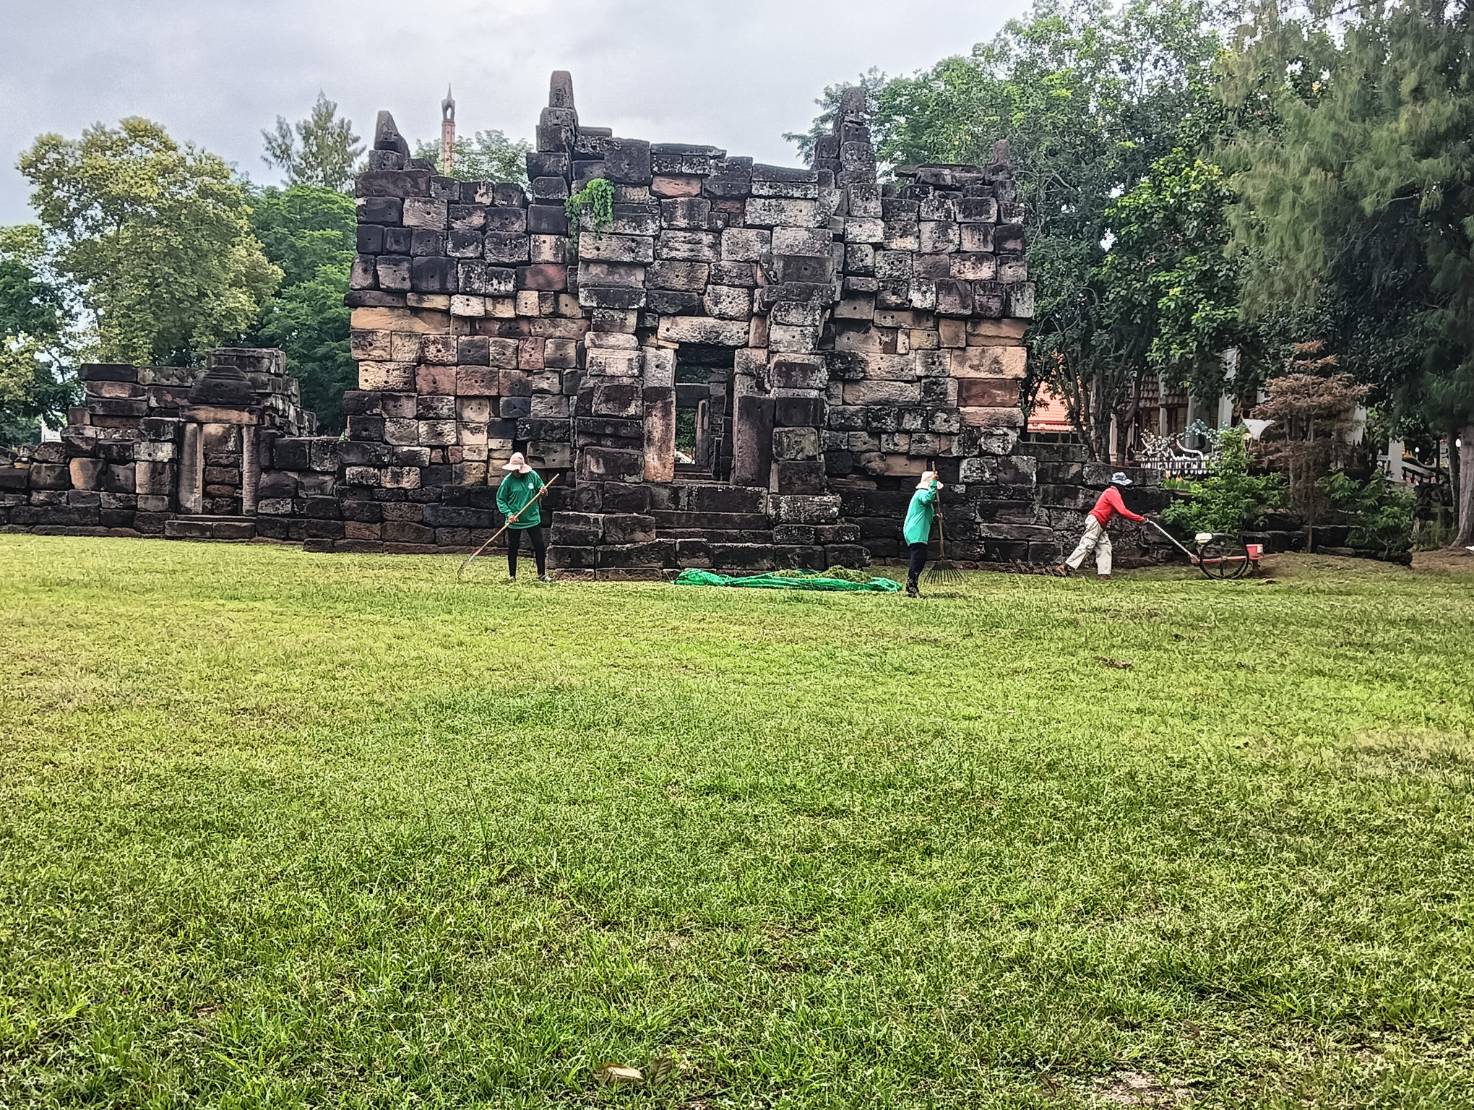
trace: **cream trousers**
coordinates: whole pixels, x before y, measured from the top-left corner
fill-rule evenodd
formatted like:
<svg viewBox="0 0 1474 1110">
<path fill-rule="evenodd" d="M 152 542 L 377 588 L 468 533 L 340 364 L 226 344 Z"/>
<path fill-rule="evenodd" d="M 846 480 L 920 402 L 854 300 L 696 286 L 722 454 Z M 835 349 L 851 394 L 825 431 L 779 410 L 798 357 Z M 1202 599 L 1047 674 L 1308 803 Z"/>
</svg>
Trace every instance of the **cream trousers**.
<svg viewBox="0 0 1474 1110">
<path fill-rule="evenodd" d="M 1089 553 L 1094 550 L 1097 571 L 1098 575 L 1109 576 L 1112 570 L 1112 545 L 1107 529 L 1093 516 L 1088 516 L 1083 536 L 1076 548 L 1065 562 L 1073 570 L 1078 570 Z"/>
</svg>

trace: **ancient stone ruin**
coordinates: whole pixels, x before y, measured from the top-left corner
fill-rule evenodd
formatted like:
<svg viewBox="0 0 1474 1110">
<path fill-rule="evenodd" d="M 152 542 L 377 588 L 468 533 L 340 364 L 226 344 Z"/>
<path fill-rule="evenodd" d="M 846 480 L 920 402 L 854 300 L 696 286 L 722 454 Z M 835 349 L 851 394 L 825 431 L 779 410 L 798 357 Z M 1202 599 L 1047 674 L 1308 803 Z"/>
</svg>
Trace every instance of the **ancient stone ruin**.
<svg viewBox="0 0 1474 1110">
<path fill-rule="evenodd" d="M 501 463 L 522 450 L 543 473 L 566 475 L 553 499 L 552 561 L 567 574 L 649 578 L 686 565 L 737 570 L 858 564 L 899 553 L 899 521 L 920 472 L 940 469 L 950 556 L 964 560 L 1056 560 L 1072 540 L 1108 469 L 1085 466 L 1069 448 L 1020 445 L 1026 328 L 1035 308 L 1007 148 L 999 143 L 990 166 L 902 166 L 881 186 L 859 90 L 848 95 L 808 169 L 765 166 L 714 147 L 627 139 L 580 122 L 568 74 L 555 73 L 527 165 L 530 186 L 452 181 L 413 159 L 390 114 L 380 113 L 367 169 L 357 178 L 359 254 L 347 293 L 359 388 L 345 394 L 346 438 L 317 437 L 277 351 L 213 351 L 203 375 L 172 369 L 88 365 L 81 372 L 87 395 L 59 444 L 43 444 L 0 473 L 0 524 L 13 529 L 133 532 L 177 537 L 284 540 L 330 550 L 416 552 L 470 547 L 491 534 Z M 612 220 L 603 227 L 590 209 L 570 227 L 565 200 L 599 178 L 612 185 Z"/>
</svg>

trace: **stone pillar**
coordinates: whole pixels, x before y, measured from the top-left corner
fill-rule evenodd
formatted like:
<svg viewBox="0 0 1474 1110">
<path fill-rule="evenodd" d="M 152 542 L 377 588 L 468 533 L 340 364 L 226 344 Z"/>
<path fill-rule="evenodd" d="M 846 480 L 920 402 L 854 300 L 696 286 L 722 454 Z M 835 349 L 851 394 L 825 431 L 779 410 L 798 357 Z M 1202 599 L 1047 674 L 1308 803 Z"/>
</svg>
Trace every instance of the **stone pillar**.
<svg viewBox="0 0 1474 1110">
<path fill-rule="evenodd" d="M 676 404 L 675 381 L 676 351 L 668 348 L 645 348 L 640 351 L 643 381 L 642 398 L 644 468 L 643 476 L 646 481 L 672 481 L 675 475 Z"/>
<path fill-rule="evenodd" d="M 771 478 L 772 438 L 774 423 L 774 400 L 768 387 L 767 378 L 766 352 L 759 350 L 738 350 L 736 357 L 733 385 L 733 462 L 731 482 L 735 485 L 768 487 Z"/>
<path fill-rule="evenodd" d="M 196 514 L 201 513 L 203 493 L 203 455 L 201 429 L 200 424 L 191 422 L 183 426 L 178 472 L 177 500 L 181 513 Z"/>
<path fill-rule="evenodd" d="M 248 424 L 241 427 L 241 511 L 243 515 L 253 515 L 256 508 L 258 483 L 260 478 L 260 463 L 258 455 L 258 438 L 256 426 Z"/>
</svg>

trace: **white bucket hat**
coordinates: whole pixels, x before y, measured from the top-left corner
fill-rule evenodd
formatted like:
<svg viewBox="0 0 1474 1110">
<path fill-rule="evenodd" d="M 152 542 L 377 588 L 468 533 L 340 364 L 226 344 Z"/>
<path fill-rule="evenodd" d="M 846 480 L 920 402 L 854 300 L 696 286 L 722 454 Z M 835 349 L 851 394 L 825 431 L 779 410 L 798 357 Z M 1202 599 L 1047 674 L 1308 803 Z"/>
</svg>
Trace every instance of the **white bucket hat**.
<svg viewBox="0 0 1474 1110">
<path fill-rule="evenodd" d="M 507 463 L 503 465 L 502 469 L 509 472 L 514 471 L 520 474 L 524 475 L 530 472 L 531 468 L 522 452 L 514 452 Z"/>
<path fill-rule="evenodd" d="M 928 488 L 933 481 L 937 479 L 937 472 L 931 470 L 927 470 L 922 473 L 918 482 L 917 489 L 923 489 Z"/>
<path fill-rule="evenodd" d="M 1116 471 L 1111 478 L 1111 483 L 1118 486 L 1129 486 L 1133 485 L 1133 481 L 1123 471 Z"/>
</svg>

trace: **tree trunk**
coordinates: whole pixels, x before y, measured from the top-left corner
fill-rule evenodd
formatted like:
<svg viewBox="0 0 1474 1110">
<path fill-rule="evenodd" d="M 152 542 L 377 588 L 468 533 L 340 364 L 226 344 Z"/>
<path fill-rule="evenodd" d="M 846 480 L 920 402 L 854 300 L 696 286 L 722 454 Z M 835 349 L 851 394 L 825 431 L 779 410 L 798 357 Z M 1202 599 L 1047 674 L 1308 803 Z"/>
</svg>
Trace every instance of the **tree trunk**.
<svg viewBox="0 0 1474 1110">
<path fill-rule="evenodd" d="M 1456 468 L 1451 467 L 1451 476 L 1455 482 L 1453 493 L 1457 524 L 1454 546 L 1463 547 L 1474 544 L 1474 422 L 1465 424 L 1459 429 Z"/>
</svg>

